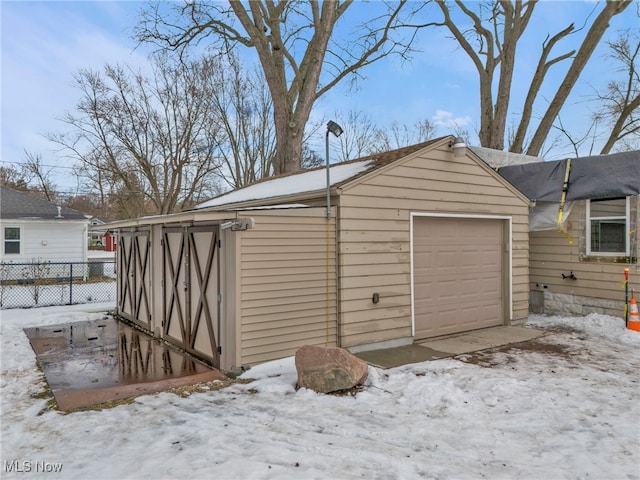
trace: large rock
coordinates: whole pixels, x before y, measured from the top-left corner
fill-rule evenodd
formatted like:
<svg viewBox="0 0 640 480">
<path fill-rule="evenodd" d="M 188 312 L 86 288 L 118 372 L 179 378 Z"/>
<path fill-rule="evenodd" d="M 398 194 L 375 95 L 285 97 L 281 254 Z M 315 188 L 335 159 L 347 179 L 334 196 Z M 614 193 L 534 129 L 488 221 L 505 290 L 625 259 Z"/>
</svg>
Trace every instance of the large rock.
<svg viewBox="0 0 640 480">
<path fill-rule="evenodd" d="M 298 386 L 310 389 L 322 393 L 327 393 L 350 389 L 361 384 L 366 380 L 368 373 L 368 364 L 342 348 L 328 348 L 316 346 L 303 346 L 296 352 L 295 361 L 298 378 Z"/>
</svg>

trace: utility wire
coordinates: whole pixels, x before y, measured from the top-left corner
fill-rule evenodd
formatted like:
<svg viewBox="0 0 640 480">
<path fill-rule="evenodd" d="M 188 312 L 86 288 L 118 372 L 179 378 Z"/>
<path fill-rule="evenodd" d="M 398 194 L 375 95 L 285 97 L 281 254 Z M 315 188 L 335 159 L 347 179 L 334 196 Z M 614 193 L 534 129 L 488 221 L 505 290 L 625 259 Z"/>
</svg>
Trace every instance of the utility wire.
<svg viewBox="0 0 640 480">
<path fill-rule="evenodd" d="M 70 169 L 71 170 L 75 169 L 75 167 L 57 165 L 39 164 L 39 166 L 50 168 Z M 30 164 L 25 162 L 20 162 L 4 161 L 0 160 L 0 163 L 7 164 L 25 166 Z"/>
</svg>

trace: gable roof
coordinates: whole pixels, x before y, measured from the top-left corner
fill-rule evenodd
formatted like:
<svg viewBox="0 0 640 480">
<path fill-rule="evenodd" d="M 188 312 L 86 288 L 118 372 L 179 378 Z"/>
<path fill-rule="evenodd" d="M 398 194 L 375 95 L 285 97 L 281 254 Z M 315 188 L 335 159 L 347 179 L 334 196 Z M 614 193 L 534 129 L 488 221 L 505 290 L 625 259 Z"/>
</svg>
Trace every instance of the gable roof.
<svg viewBox="0 0 640 480">
<path fill-rule="evenodd" d="M 78 211 L 62 206 L 58 212 L 58 205 L 52 202 L 38 198 L 23 192 L 17 191 L 0 185 L 0 218 L 5 219 L 47 219 L 59 221 L 72 220 L 88 220 L 86 215 Z"/>
<path fill-rule="evenodd" d="M 292 174 L 287 174 L 263 179 L 246 186 L 221 195 L 198 205 L 193 209 L 199 209 L 234 205 L 252 201 L 275 201 L 290 196 L 307 194 L 311 198 L 314 194 L 326 191 L 326 167 L 323 166 Z M 386 152 L 378 153 L 357 159 L 339 163 L 330 166 L 330 187 L 338 187 L 380 167 L 391 163 L 448 137 L 436 139 Z"/>
<path fill-rule="evenodd" d="M 543 202 L 561 202 L 564 180 L 568 163 L 569 165 L 569 177 L 566 201 L 622 197 L 640 195 L 640 150 L 610 154 L 576 158 L 569 163 L 569 159 L 503 167 L 498 169 L 498 173 L 532 200 Z"/>
</svg>

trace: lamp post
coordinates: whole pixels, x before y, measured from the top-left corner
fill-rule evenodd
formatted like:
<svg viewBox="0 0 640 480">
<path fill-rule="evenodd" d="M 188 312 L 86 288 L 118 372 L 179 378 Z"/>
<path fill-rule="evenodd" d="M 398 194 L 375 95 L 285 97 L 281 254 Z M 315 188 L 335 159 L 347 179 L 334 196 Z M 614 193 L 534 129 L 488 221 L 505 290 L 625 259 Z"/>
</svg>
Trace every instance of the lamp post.
<svg viewBox="0 0 640 480">
<path fill-rule="evenodd" d="M 326 141 L 326 206 L 326 217 L 328 221 L 331 217 L 330 208 L 330 172 L 329 149 L 329 133 L 331 132 L 334 136 L 339 137 L 343 133 L 343 129 L 336 123 L 332 121 L 327 122 Z"/>
</svg>

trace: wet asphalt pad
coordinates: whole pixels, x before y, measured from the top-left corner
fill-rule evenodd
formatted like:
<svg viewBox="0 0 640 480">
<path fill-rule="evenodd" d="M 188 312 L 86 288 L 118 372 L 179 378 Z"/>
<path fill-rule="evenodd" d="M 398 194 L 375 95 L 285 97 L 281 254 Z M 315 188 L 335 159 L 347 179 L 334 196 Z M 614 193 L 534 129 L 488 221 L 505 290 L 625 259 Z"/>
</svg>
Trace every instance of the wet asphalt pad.
<svg viewBox="0 0 640 480">
<path fill-rule="evenodd" d="M 168 390 L 182 386 L 227 379 L 225 375 L 158 340 L 112 317 L 106 319 L 30 328 L 24 330 L 38 359 L 59 408 L 64 411 L 76 410 L 85 407 L 145 394 Z"/>
</svg>

